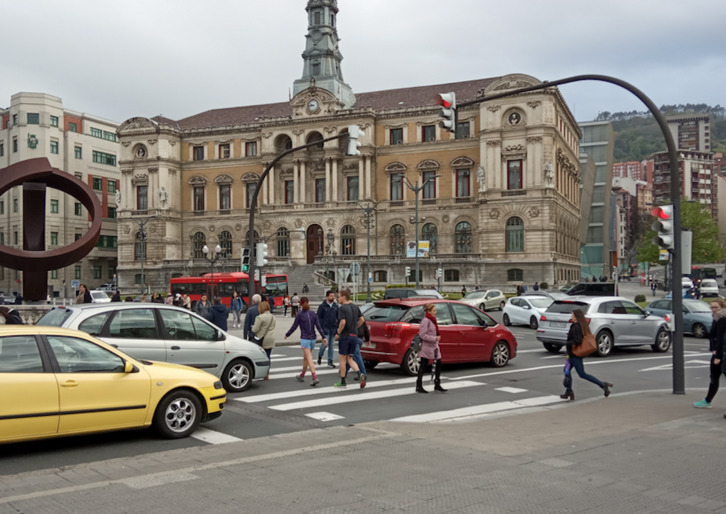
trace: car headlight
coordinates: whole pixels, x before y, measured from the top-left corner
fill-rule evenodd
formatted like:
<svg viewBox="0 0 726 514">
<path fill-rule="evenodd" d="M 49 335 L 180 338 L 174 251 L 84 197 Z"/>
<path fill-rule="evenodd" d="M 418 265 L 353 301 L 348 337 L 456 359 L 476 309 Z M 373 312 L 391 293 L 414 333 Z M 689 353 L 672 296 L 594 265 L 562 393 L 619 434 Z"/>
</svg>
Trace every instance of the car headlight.
<svg viewBox="0 0 726 514">
<path fill-rule="evenodd" d="M 215 381 L 213 385 L 215 389 L 223 389 L 223 385 L 221 381 Z"/>
</svg>

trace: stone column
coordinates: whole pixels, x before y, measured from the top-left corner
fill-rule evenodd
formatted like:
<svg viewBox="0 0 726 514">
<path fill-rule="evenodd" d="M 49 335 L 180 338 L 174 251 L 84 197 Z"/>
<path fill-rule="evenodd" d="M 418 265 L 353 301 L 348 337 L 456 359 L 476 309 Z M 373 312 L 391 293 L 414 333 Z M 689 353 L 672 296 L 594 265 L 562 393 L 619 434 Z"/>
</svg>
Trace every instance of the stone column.
<svg viewBox="0 0 726 514">
<path fill-rule="evenodd" d="M 300 187 L 298 179 L 298 164 L 296 160 L 293 164 L 293 180 L 294 184 L 293 188 L 294 192 L 293 197 L 293 203 L 298 203 L 300 198 L 299 191 L 299 187 Z"/>
<path fill-rule="evenodd" d="M 371 173 L 372 155 L 366 155 L 365 158 L 365 171 L 366 181 L 365 179 L 366 187 L 366 198 L 372 198 L 372 182 Z"/>
<path fill-rule="evenodd" d="M 332 201 L 337 202 L 338 200 L 338 163 L 337 159 L 332 159 Z"/>
<path fill-rule="evenodd" d="M 360 156 L 358 160 L 358 176 L 359 180 L 358 185 L 358 200 L 365 198 L 364 193 L 365 189 L 364 186 L 365 182 L 364 177 L 364 162 L 365 156 Z"/>
<path fill-rule="evenodd" d="M 268 196 L 270 205 L 275 205 L 275 170 L 274 168 L 269 171 L 268 177 Z"/>
<path fill-rule="evenodd" d="M 300 175 L 300 187 L 301 189 L 300 202 L 304 204 L 306 201 L 306 165 L 305 161 L 299 161 Z"/>
<path fill-rule="evenodd" d="M 325 198 L 326 202 L 330 202 L 332 200 L 331 195 L 331 173 L 330 160 L 325 158 Z"/>
</svg>

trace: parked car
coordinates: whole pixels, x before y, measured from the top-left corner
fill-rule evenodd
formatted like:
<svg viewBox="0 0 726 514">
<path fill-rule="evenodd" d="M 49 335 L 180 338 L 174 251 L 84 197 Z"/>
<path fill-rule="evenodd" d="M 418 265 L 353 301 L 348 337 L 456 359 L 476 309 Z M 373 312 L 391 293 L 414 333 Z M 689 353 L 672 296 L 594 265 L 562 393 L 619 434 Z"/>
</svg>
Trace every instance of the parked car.
<svg viewBox="0 0 726 514">
<path fill-rule="evenodd" d="M 105 291 L 97 290 L 92 290 L 88 292 L 90 292 L 92 300 L 92 303 L 111 303 L 111 298 Z"/>
<path fill-rule="evenodd" d="M 550 290 L 546 291 L 541 289 L 538 291 L 528 291 L 521 294 L 520 296 L 542 296 L 550 298 L 553 300 L 563 299 L 568 297 L 569 295 L 562 291 L 554 290 Z"/>
<path fill-rule="evenodd" d="M 269 361 L 265 352 L 259 345 L 224 332 L 206 320 L 186 309 L 165 304 L 149 303 L 122 302 L 101 304 L 84 304 L 69 306 L 55 306 L 36 323 L 42 326 L 59 326 L 82 330 L 129 354 L 134 358 L 170 362 L 203 369 L 221 378 L 226 390 L 230 392 L 241 392 L 247 390 L 253 378 L 266 376 L 269 370 Z"/>
<path fill-rule="evenodd" d="M 468 294 L 459 301 L 483 310 L 498 309 L 502 311 L 506 303 L 507 299 L 501 290 L 493 289 L 485 290 L 474 291 Z"/>
<path fill-rule="evenodd" d="M 694 287 L 694 285 L 692 279 L 688 277 L 684 276 L 682 278 L 682 288 L 686 289 L 690 289 Z"/>
<path fill-rule="evenodd" d="M 612 282 L 580 282 L 566 291 L 569 296 L 615 296 L 615 284 Z"/>
<path fill-rule="evenodd" d="M 442 299 L 443 297 L 439 292 L 433 289 L 398 288 L 386 288 L 384 295 L 384 299 L 419 297 L 437 298 Z"/>
<path fill-rule="evenodd" d="M 719 288 L 716 280 L 712 279 L 704 278 L 701 282 L 699 288 L 701 296 L 706 297 L 719 297 Z"/>
<path fill-rule="evenodd" d="M 689 299 L 682 299 L 683 307 L 683 327 L 684 333 L 690 333 L 697 337 L 708 337 L 711 327 L 713 319 L 711 310 L 709 304 L 699 300 Z M 646 308 L 646 311 L 658 316 L 672 316 L 672 299 L 662 299 L 651 302 Z"/>
<path fill-rule="evenodd" d="M 193 433 L 200 423 L 220 416 L 226 400 L 226 394 L 218 378 L 204 371 L 171 364 L 137 360 L 83 332 L 56 327 L 27 325 L 5 325 L 0 327 L 0 389 L 5 392 L 0 407 L 0 442 L 4 443 L 97 432 L 153 426 L 161 436 L 168 438 L 183 438 Z"/>
<path fill-rule="evenodd" d="M 502 321 L 505 326 L 509 326 L 513 324 L 522 324 L 527 325 L 534 329 L 538 329 L 540 316 L 554 300 L 551 297 L 531 295 L 522 296 L 510 298 L 503 309 Z"/>
<path fill-rule="evenodd" d="M 509 330 L 485 313 L 475 308 L 457 301 L 441 299 L 409 299 L 377 301 L 364 315 L 369 327 L 371 338 L 369 343 L 364 343 L 361 352 L 367 368 L 373 368 L 380 362 L 388 362 L 400 365 L 404 372 L 410 375 L 417 375 L 419 364 L 417 352 L 411 345 L 412 338 L 418 334 L 419 325 L 424 316 L 424 304 L 435 303 L 437 308 L 437 319 L 441 337 L 440 343 L 442 364 L 473 362 L 489 362 L 496 367 L 505 366 L 512 358 L 516 357 L 517 343 L 515 338 Z"/>
<path fill-rule="evenodd" d="M 666 321 L 662 318 L 646 312 L 633 302 L 622 297 L 596 297 L 580 296 L 562 300 L 555 300 L 540 317 L 540 325 L 537 331 L 537 338 L 549 352 L 556 353 L 565 345 L 572 311 L 579 308 L 583 310 L 597 341 L 597 355 L 602 357 L 609 355 L 615 345 L 622 346 L 650 345 L 655 352 L 666 352 L 671 346 L 671 332 Z"/>
</svg>

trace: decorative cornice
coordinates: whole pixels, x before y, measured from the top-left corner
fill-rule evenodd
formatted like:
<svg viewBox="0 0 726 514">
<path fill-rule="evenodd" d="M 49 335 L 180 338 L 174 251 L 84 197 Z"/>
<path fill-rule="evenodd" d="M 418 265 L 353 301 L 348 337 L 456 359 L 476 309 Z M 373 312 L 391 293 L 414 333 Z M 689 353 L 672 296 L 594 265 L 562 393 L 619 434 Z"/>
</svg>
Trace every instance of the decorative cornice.
<svg viewBox="0 0 726 514">
<path fill-rule="evenodd" d="M 188 180 L 188 184 L 192 186 L 203 186 L 207 184 L 207 180 L 205 177 L 199 176 L 193 176 Z"/>
</svg>

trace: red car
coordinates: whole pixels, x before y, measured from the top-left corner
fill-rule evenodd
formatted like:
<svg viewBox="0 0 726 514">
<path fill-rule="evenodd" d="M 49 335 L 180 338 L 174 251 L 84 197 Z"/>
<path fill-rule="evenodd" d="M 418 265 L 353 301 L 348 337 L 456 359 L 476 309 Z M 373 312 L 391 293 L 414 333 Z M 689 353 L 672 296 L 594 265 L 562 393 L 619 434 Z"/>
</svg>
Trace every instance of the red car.
<svg viewBox="0 0 726 514">
<path fill-rule="evenodd" d="M 516 356 L 517 343 L 513 334 L 506 328 L 481 310 L 457 301 L 429 298 L 407 298 L 378 301 L 365 311 L 364 315 L 370 331 L 371 341 L 362 345 L 361 352 L 367 368 L 373 368 L 380 362 L 388 362 L 398 364 L 408 375 L 416 375 L 419 367 L 417 353 L 410 347 L 412 339 L 418 333 L 420 321 L 424 318 L 424 304 L 433 303 L 437 305 L 437 320 L 441 336 L 440 345 L 443 364 L 474 362 L 488 362 L 497 367 L 505 366 L 510 359 Z"/>
</svg>

